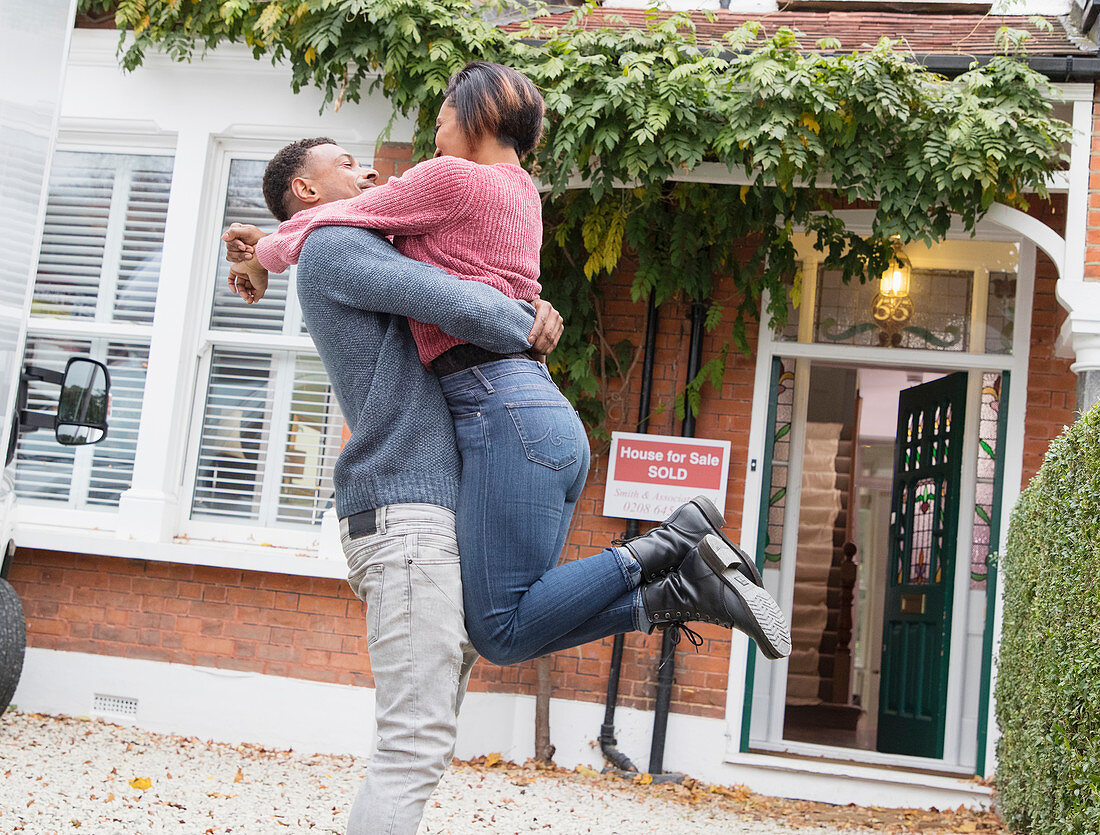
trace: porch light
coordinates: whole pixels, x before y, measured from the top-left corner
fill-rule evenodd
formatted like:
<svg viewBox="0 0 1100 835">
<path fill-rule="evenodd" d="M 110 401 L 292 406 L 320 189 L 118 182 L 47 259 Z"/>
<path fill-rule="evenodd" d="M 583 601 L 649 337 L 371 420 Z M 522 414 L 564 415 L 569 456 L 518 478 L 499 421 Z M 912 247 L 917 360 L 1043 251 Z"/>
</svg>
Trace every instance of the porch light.
<svg viewBox="0 0 1100 835">
<path fill-rule="evenodd" d="M 879 290 L 872 302 L 872 317 L 874 322 L 880 329 L 879 339 L 880 345 L 897 347 L 901 341 L 901 332 L 908 324 L 914 312 L 914 307 L 910 295 L 911 263 L 899 245 L 895 242 L 890 264 L 879 280 Z"/>
<path fill-rule="evenodd" d="M 894 262 L 880 278 L 880 294 L 885 297 L 899 298 L 909 295 L 910 277 L 911 273 L 908 265 Z"/>
</svg>

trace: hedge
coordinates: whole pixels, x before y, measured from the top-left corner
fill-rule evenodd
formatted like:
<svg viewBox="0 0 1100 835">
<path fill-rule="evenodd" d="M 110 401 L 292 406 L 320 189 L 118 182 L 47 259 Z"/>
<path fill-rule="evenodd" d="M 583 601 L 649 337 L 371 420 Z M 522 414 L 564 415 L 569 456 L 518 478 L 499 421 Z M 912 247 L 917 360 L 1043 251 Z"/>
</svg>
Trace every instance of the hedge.
<svg viewBox="0 0 1100 835">
<path fill-rule="evenodd" d="M 1023 493 L 1012 515 L 1002 566 L 1004 573 L 1004 620 L 996 689 L 997 717 L 1002 735 L 998 744 L 997 782 L 1001 812 L 1012 831 L 1037 835 L 1065 835 L 1069 833 L 1100 833 L 1100 410 L 1100 406 L 1084 414 L 1051 445 L 1041 469 Z"/>
</svg>

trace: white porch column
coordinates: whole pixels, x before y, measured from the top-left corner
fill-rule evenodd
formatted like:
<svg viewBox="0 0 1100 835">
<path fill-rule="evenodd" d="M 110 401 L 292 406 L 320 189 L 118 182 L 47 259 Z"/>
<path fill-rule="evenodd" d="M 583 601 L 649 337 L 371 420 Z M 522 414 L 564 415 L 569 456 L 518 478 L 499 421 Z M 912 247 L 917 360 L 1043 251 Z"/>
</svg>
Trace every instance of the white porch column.
<svg viewBox="0 0 1100 835">
<path fill-rule="evenodd" d="M 1081 282 L 1075 285 L 1059 282 L 1058 293 L 1059 299 L 1069 312 L 1059 337 L 1059 353 L 1076 358 L 1071 368 L 1077 375 L 1077 408 L 1083 412 L 1100 402 L 1100 282 Z"/>
<path fill-rule="evenodd" d="M 166 221 L 162 263 L 153 322 L 153 332 L 131 488 L 121 495 L 117 531 L 118 538 L 162 542 L 174 535 L 179 513 L 180 476 L 183 464 L 181 451 L 192 404 L 195 358 L 194 346 L 203 295 L 192 287 L 193 266 L 205 262 L 196 258 L 197 242 L 203 217 L 203 188 L 210 137 L 207 131 L 183 129 L 179 133 Z"/>
<path fill-rule="evenodd" d="M 1093 103 L 1091 99 L 1074 101 L 1072 122 L 1074 134 L 1071 147 L 1067 212 L 1065 261 L 1057 285 L 1057 298 L 1068 314 L 1058 339 L 1058 355 L 1076 360 L 1070 368 L 1078 375 L 1077 408 L 1084 411 L 1100 401 L 1100 282 L 1086 280 L 1085 265 L 1088 252 L 1088 225 L 1093 128 Z"/>
</svg>

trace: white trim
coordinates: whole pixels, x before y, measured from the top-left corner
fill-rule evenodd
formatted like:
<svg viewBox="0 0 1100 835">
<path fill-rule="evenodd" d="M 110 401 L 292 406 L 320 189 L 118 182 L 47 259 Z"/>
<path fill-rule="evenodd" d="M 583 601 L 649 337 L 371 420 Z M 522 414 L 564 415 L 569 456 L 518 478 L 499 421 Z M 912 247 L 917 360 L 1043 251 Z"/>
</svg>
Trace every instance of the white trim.
<svg viewBox="0 0 1100 835">
<path fill-rule="evenodd" d="M 943 762 L 960 764 L 974 774 L 976 762 L 961 763 L 962 744 L 961 731 L 965 700 L 966 668 L 974 660 L 967 657 L 970 592 L 970 569 L 973 544 L 973 524 L 976 493 L 981 401 L 984 371 L 972 371 L 968 374 L 964 413 L 964 436 L 962 448 L 962 465 L 958 496 L 959 514 L 956 526 L 956 545 L 952 583 L 952 610 L 948 645 L 949 659 L 945 705 Z"/>
<path fill-rule="evenodd" d="M 1059 265 L 1059 276 L 1068 281 L 1083 281 L 1087 245 L 1086 238 L 1093 122 L 1092 103 L 1090 99 L 1074 102 L 1072 120 L 1073 132 L 1070 155 L 1070 172 L 1075 176 L 1071 177 L 1067 201 L 1064 262 Z"/>
<path fill-rule="evenodd" d="M 999 371 L 1011 364 L 1011 357 L 1003 354 L 978 354 L 966 352 L 865 346 L 834 345 L 822 343 L 810 343 L 776 342 L 772 352 L 774 356 L 814 359 L 821 362 L 834 361 L 864 365 L 890 367 L 901 365 L 946 371 L 953 370 L 980 370 Z"/>
<path fill-rule="evenodd" d="M 988 298 L 989 290 L 989 270 L 984 266 L 978 266 L 973 270 L 972 289 L 972 304 L 970 316 L 970 333 L 968 341 L 970 347 L 979 349 L 984 353 L 987 340 Z"/>
<path fill-rule="evenodd" d="M 944 773 L 939 761 L 930 761 L 932 767 L 942 772 L 931 774 L 919 769 L 928 768 L 928 763 L 906 767 L 883 763 L 882 768 L 850 761 L 834 762 L 819 757 L 779 756 L 752 752 L 737 754 L 728 761 L 732 764 L 783 772 L 789 777 L 799 773 L 818 778 L 833 776 L 842 778 L 846 781 L 867 781 L 884 784 L 895 792 L 903 792 L 905 788 L 915 787 L 946 792 L 964 792 L 972 795 L 981 805 L 992 804 L 992 789 L 981 785 L 968 778 L 955 778 Z M 845 791 L 841 794 L 827 795 L 818 799 L 834 804 L 854 802 Z M 907 805 L 899 796 L 896 806 Z M 878 804 L 888 808 L 895 804 Z M 841 749 L 846 753 L 852 749 Z"/>
<path fill-rule="evenodd" d="M 1092 105 L 1094 90 L 1093 84 L 1081 82 L 1063 82 L 1050 84 L 1050 89 L 1056 94 L 1047 97 L 1057 100 L 1058 97 L 1067 102 L 1086 102 Z"/>
<path fill-rule="evenodd" d="M 266 524 L 258 520 L 237 520 L 231 517 L 200 515 L 188 520 L 185 533 L 180 535 L 201 542 L 222 542 L 299 550 L 314 556 L 320 549 L 321 526 L 308 526 L 274 522 Z"/>
<path fill-rule="evenodd" d="M 121 495 L 119 507 L 119 530 L 126 535 L 147 542 L 165 541 L 175 533 L 173 525 L 178 497 L 175 483 L 181 452 L 178 444 L 182 421 L 180 414 L 191 393 L 180 385 L 180 380 L 187 380 L 194 361 L 186 348 L 197 329 L 195 293 L 190 260 L 203 198 L 202 179 L 190 176 L 190 172 L 205 164 L 209 150 L 209 134 L 201 130 L 183 130 L 178 137 L 174 153 L 173 176 L 166 219 L 160 278 L 155 306 L 147 374 L 131 488 Z"/>
<path fill-rule="evenodd" d="M 119 120 L 108 120 L 84 117 L 62 117 L 59 128 L 58 151 L 164 156 L 173 154 L 177 144 L 177 133 L 159 128 L 155 122 L 145 119 Z"/>
<path fill-rule="evenodd" d="M 179 539 L 169 542 L 151 542 L 119 538 L 111 530 L 80 526 L 65 528 L 58 525 L 56 511 L 51 514 L 56 520 L 51 524 L 26 506 L 16 503 L 15 539 L 21 547 L 73 553 L 246 570 L 278 574 L 347 579 L 347 564 L 342 560 L 313 555 L 304 549 L 261 545 L 262 539 L 254 542 Z"/>
<path fill-rule="evenodd" d="M 791 755 L 782 759 L 788 763 L 792 758 L 805 764 L 805 760 L 813 760 L 815 770 L 819 765 L 849 767 L 879 767 L 914 771 L 937 772 L 944 775 L 955 774 L 973 777 L 974 769 L 968 765 L 956 765 L 943 760 L 908 755 L 883 753 L 875 751 L 787 740 L 776 742 L 765 742 L 753 743 L 749 752 L 737 753 L 731 761 L 737 762 L 743 758 L 770 757 L 779 754 Z"/>
<path fill-rule="evenodd" d="M 198 354 L 203 355 L 210 352 L 213 347 L 226 347 L 249 350 L 266 355 L 273 351 L 287 351 L 311 353 L 316 354 L 315 344 L 310 336 L 293 336 L 270 332 L 242 332 L 214 329 L 207 329 L 202 336 Z"/>
<path fill-rule="evenodd" d="M 30 316 L 28 320 L 28 335 L 48 337 L 71 337 L 83 339 L 104 339 L 114 342 L 136 343 L 149 344 L 154 333 L 152 325 L 137 325 L 125 323 L 99 322 L 89 319 L 81 319 L 41 316 Z"/>
<path fill-rule="evenodd" d="M 731 170 L 726 164 L 715 162 L 703 162 L 690 169 L 683 168 L 672 171 L 667 181 L 739 186 L 754 184 L 761 173 L 754 171 L 750 174 L 742 169 Z M 1049 194 L 1065 193 L 1071 189 L 1072 177 L 1068 171 L 1054 171 L 1047 175 L 1045 185 Z M 799 179 L 792 184 L 795 189 L 813 187 L 825 191 L 834 189 L 831 177 L 821 176 L 812 182 Z M 576 172 L 567 181 L 565 190 L 589 189 L 592 184 L 591 178 Z M 638 187 L 640 180 L 613 180 L 612 189 L 630 189 Z M 540 193 L 550 192 L 554 186 L 546 181 L 536 180 L 536 187 Z"/>
<path fill-rule="evenodd" d="M 982 372 L 1010 370 L 1012 377 L 1007 420 L 1005 481 L 1002 496 L 1002 544 L 1007 533 L 1008 516 L 1019 492 L 1030 343 L 1031 314 L 1034 303 L 1036 245 L 1022 232 L 1033 231 L 1054 249 L 1061 240 L 1050 228 L 1015 210 L 993 212 L 987 231 L 996 223 L 1002 228 L 989 237 L 995 240 L 1020 241 L 1017 269 L 1016 321 L 1012 355 L 904 349 L 777 341 L 769 325 L 760 325 L 752 415 L 747 456 L 761 461 L 760 472 L 746 481 L 743 511 L 742 546 L 756 554 L 761 498 L 765 477 L 762 465 L 770 400 L 771 363 L 774 357 L 794 358 L 798 363 L 791 439 L 800 438 L 797 422 L 805 420 L 806 409 L 799 382 L 808 387 L 802 367 L 805 362 L 911 367 L 945 371 L 968 371 L 966 462 L 975 461 Z M 971 537 L 962 536 L 973 524 L 971 509 L 975 492 L 975 463 L 964 466 L 952 607 L 951 656 L 943 760 L 914 758 L 782 740 L 783 718 L 775 706 L 783 704 L 786 680 L 786 661 L 763 666 L 757 657 L 755 680 L 758 689 L 768 675 L 769 716 L 761 718 L 766 734 L 752 737 L 749 746 L 811 756 L 973 774 L 977 763 L 960 763 L 962 751 L 963 667 L 971 660 L 966 658 Z M 762 761 L 740 751 L 744 709 L 748 652 L 733 642 L 727 689 L 741 688 L 739 697 L 727 696 L 727 762 L 765 767 Z M 800 482 L 800 445 L 792 440 L 787 476 L 787 506 L 783 556 L 779 571 L 778 603 L 788 612 L 793 589 L 795 538 L 787 535 L 787 526 L 796 524 Z M 788 757 L 779 764 L 767 764 L 767 768 L 822 773 L 819 760 L 794 766 Z M 841 213 L 850 229 L 869 222 L 871 211 Z M 812 338 L 811 307 L 800 310 L 800 339 Z M 992 759 L 993 703 L 991 690 L 988 759 Z M 816 267 L 811 254 L 804 265 L 804 282 L 812 280 L 810 266 Z M 803 286 L 803 300 L 812 303 L 812 297 Z M 963 237 L 955 227 L 948 239 Z M 973 303 L 971 313 L 984 307 Z"/>
<path fill-rule="evenodd" d="M 1033 304 L 1021 306 L 1017 304 L 1013 354 L 1016 361 L 1011 370 L 1007 408 L 1004 467 L 1002 482 L 999 550 L 1003 553 L 1006 545 L 1011 514 L 1022 490 L 1023 464 L 1030 350 Z M 996 742 L 999 736 L 999 728 L 996 719 L 995 689 L 997 674 L 997 659 L 1001 640 L 1003 617 L 1003 572 L 998 570 L 993 631 L 993 660 L 989 692 L 985 760 L 985 775 L 993 775 L 996 769 Z M 1024 241 L 1021 245 L 1018 279 L 1017 298 L 1034 298 L 1036 251 L 1034 244 Z M 981 757 L 983 752 L 979 751 L 976 756 Z"/>
<path fill-rule="evenodd" d="M 990 208 L 986 217 L 991 222 L 1018 233 L 1017 237 L 1021 236 L 1037 245 L 1050 257 L 1061 276 L 1065 271 L 1067 255 L 1066 241 L 1047 225 L 1017 209 L 1012 208 L 996 202 Z"/>
<path fill-rule="evenodd" d="M 771 328 L 761 325 L 758 330 L 757 353 L 748 443 L 745 454 L 748 461 L 743 488 L 743 497 L 740 547 L 755 558 L 758 552 L 762 497 L 765 480 L 765 455 L 771 394 L 771 348 L 773 337 Z M 724 756 L 727 760 L 740 751 L 741 738 L 746 705 L 747 667 L 750 656 L 758 651 L 740 631 L 732 631 L 730 660 L 727 671 L 726 703 L 727 743 Z M 758 657 L 754 658 L 754 679 L 763 673 Z M 760 311 L 768 310 L 769 299 L 766 291 L 760 302 Z"/>
<path fill-rule="evenodd" d="M 224 43 L 213 49 L 207 49 L 200 44 L 195 47 L 192 60 L 186 62 L 186 74 L 219 74 L 277 76 L 284 77 L 288 88 L 293 71 L 288 63 L 274 62 L 268 57 L 254 58 L 250 47 L 242 43 Z M 69 66 L 113 70 L 121 75 L 125 72 L 120 65 L 118 53 L 120 33 L 115 30 L 76 29 L 69 52 Z M 164 71 L 180 70 L 184 64 L 159 49 L 146 51 L 141 71 Z M 132 41 L 132 36 L 126 32 L 122 48 L 127 49 Z M 379 76 L 378 71 L 366 74 L 368 81 Z"/>
<path fill-rule="evenodd" d="M 810 383 L 810 362 L 804 358 L 796 361 L 791 432 L 787 435 L 792 441 L 789 446 L 790 453 L 787 468 L 787 487 L 782 548 L 779 569 L 779 585 L 776 600 L 784 612 L 792 612 L 796 576 L 798 535 L 801 505 L 801 492 Z M 762 667 L 770 674 L 769 695 L 769 712 L 765 739 L 773 741 L 782 740 L 785 717 L 785 700 L 789 663 L 789 656 Z M 803 439 L 796 443 L 794 439 Z"/>
<path fill-rule="evenodd" d="M 77 508 L 69 503 L 25 498 L 16 498 L 13 519 L 17 526 L 30 524 L 40 526 L 44 529 L 54 530 L 63 536 L 70 534 L 84 536 L 90 532 L 94 535 L 114 535 L 117 523 L 117 513 L 112 509 L 93 510 Z M 20 547 L 27 547 L 22 540 L 17 540 Z"/>
</svg>

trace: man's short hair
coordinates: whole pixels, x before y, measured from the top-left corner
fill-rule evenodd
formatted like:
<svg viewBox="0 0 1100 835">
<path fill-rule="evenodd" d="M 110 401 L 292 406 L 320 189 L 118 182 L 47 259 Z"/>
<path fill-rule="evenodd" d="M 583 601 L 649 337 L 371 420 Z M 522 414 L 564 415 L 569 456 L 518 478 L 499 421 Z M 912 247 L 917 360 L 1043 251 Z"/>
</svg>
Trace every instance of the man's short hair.
<svg viewBox="0 0 1100 835">
<path fill-rule="evenodd" d="M 262 185 L 265 202 L 272 215 L 281 222 L 285 221 L 293 214 L 287 206 L 291 182 L 302 173 L 309 155 L 310 149 L 321 145 L 336 144 L 334 139 L 327 137 L 316 137 L 301 139 L 289 144 L 277 152 L 268 164 L 264 172 Z"/>
<path fill-rule="evenodd" d="M 492 136 L 515 149 L 521 160 L 539 143 L 543 129 L 544 101 L 536 86 L 518 71 L 499 64 L 478 61 L 471 63 L 450 79 L 444 98 L 456 108 L 459 126 L 470 139 Z"/>
</svg>

